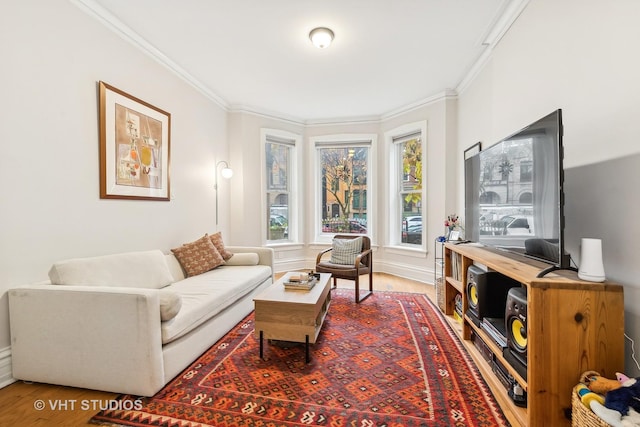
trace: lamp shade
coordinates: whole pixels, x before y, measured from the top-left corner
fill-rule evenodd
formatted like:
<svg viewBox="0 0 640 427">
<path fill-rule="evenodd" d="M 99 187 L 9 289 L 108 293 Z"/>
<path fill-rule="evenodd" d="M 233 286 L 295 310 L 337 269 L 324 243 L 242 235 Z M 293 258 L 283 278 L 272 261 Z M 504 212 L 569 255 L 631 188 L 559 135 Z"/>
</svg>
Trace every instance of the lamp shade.
<svg viewBox="0 0 640 427">
<path fill-rule="evenodd" d="M 230 179 L 233 175 L 233 170 L 228 167 L 226 167 L 221 170 L 221 176 L 226 179 Z"/>
<path fill-rule="evenodd" d="M 332 30 L 328 28 L 324 27 L 319 27 L 314 29 L 310 32 L 309 37 L 312 42 L 316 47 L 321 48 L 325 48 L 329 46 L 334 38 L 334 34 Z"/>
</svg>

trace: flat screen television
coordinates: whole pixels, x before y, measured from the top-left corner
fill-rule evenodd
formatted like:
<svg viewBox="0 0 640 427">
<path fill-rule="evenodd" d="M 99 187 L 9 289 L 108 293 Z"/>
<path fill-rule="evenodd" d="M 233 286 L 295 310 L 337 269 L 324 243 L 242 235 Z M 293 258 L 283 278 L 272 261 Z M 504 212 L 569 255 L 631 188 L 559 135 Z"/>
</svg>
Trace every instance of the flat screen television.
<svg viewBox="0 0 640 427">
<path fill-rule="evenodd" d="M 563 140 L 562 111 L 559 109 L 465 160 L 465 238 L 470 241 L 512 252 L 543 261 L 551 266 L 542 270 L 539 277 L 557 269 L 571 269 L 570 258 L 564 249 Z"/>
</svg>

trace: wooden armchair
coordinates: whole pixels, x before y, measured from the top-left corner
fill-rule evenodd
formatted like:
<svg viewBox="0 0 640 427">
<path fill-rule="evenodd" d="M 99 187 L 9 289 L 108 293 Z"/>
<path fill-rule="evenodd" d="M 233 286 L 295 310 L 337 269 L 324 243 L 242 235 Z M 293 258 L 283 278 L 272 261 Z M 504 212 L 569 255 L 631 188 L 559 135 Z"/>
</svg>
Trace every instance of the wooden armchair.
<svg viewBox="0 0 640 427">
<path fill-rule="evenodd" d="M 323 255 L 333 250 L 333 246 L 320 252 L 317 256 L 316 261 L 316 272 L 331 273 L 333 278 L 333 287 L 337 287 L 337 279 L 355 280 L 355 302 L 359 303 L 373 293 L 373 257 L 370 238 L 366 236 L 344 235 L 336 235 L 333 239 L 354 239 L 358 237 L 362 237 L 362 251 L 356 256 L 354 264 L 341 264 L 333 263 L 329 260 L 322 260 Z M 360 275 L 369 274 L 369 289 L 360 299 L 360 292 L 359 281 Z"/>
</svg>

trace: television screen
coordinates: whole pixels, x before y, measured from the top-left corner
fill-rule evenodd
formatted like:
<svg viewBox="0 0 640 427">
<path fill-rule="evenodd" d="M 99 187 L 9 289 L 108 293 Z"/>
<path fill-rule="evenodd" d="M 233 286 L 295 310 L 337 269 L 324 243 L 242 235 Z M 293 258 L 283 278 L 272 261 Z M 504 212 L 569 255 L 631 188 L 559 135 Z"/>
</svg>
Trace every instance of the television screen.
<svg viewBox="0 0 640 427">
<path fill-rule="evenodd" d="M 475 155 L 465 160 L 466 205 L 465 209 L 466 239 L 539 259 L 551 264 L 558 268 L 569 268 L 568 258 L 564 253 L 563 231 L 564 227 L 563 209 L 562 120 L 561 109 L 552 113 Z"/>
</svg>

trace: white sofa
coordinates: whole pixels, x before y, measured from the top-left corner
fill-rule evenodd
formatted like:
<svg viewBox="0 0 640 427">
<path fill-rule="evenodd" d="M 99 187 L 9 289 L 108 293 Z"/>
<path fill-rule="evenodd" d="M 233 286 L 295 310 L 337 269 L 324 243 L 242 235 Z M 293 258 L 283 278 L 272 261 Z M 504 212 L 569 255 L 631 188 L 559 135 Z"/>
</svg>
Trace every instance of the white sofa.
<svg viewBox="0 0 640 427">
<path fill-rule="evenodd" d="M 49 276 L 55 276 L 57 283 L 65 283 L 65 277 L 84 278 L 82 285 L 55 285 L 50 281 L 9 290 L 9 302 L 13 377 L 17 379 L 151 397 L 254 309 L 253 297 L 273 282 L 273 251 L 267 248 L 255 247 L 226 247 L 234 256 L 224 265 L 200 275 L 185 278 L 181 267 L 173 254 L 167 255 L 158 250 L 66 261 L 51 270 Z M 96 271 L 95 280 L 86 277 L 87 265 Z M 126 260 L 123 270 L 119 263 Z"/>
</svg>

